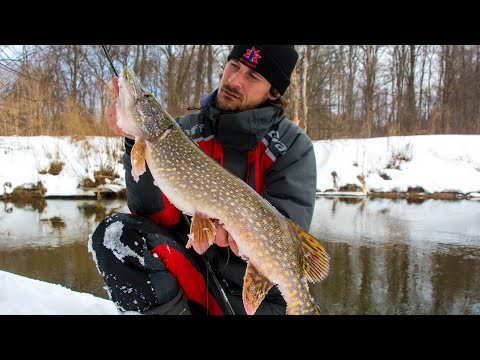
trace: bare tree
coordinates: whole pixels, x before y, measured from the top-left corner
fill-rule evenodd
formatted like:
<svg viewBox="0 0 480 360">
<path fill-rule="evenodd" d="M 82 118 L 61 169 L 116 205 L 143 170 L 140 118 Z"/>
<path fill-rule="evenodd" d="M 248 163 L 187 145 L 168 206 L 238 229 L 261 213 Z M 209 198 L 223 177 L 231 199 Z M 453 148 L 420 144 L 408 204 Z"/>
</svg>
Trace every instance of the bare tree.
<svg viewBox="0 0 480 360">
<path fill-rule="evenodd" d="M 285 96 L 292 104 L 291 118 L 307 131 L 311 139 L 438 133 L 480 133 L 480 45 L 389 45 L 296 45 L 300 58 L 291 80 L 291 85 Z M 111 83 L 113 75 L 105 55 L 99 46 L 79 45 L 26 45 L 13 48 L 0 47 L 0 135 L 111 134 L 104 119 L 105 110 L 113 98 Z M 140 79 L 174 117 L 185 114 L 188 106 L 198 106 L 201 96 L 214 90 L 220 81 L 221 69 L 232 46 L 228 45 L 105 45 L 118 71 L 123 66 L 133 67 Z"/>
<path fill-rule="evenodd" d="M 374 126 L 374 119 L 375 85 L 376 80 L 378 59 L 377 55 L 380 48 L 380 45 L 367 45 L 362 47 L 364 55 L 363 62 L 364 72 L 363 99 L 364 127 L 364 135 L 371 138 Z"/>
<path fill-rule="evenodd" d="M 292 107 L 292 120 L 295 124 L 299 125 L 299 98 L 298 81 L 297 68 L 295 68 L 292 73 L 291 80 L 291 84 L 289 90 L 288 88 L 291 99 Z"/>
<path fill-rule="evenodd" d="M 303 65 L 302 70 L 303 68 L 302 83 L 302 116 L 300 119 L 299 124 L 304 130 L 306 133 L 308 130 L 308 115 L 307 92 L 307 78 L 309 66 L 310 50 L 310 46 L 305 44 L 304 49 L 302 56 Z"/>
<path fill-rule="evenodd" d="M 451 120 L 451 97 L 453 89 L 454 84 L 453 63 L 453 45 L 444 45 L 440 48 L 442 48 L 441 58 L 442 62 L 442 75 L 441 80 L 443 80 L 442 86 L 439 88 L 442 88 L 441 111 L 441 120 L 439 132 L 445 134 L 450 132 Z"/>
<path fill-rule="evenodd" d="M 198 50 L 197 59 L 195 79 L 195 93 L 193 102 L 195 106 L 199 106 L 198 105 L 200 101 L 200 96 L 203 91 L 204 85 L 204 76 L 203 78 L 204 70 L 205 59 L 207 53 L 208 45 L 200 45 Z"/>
</svg>

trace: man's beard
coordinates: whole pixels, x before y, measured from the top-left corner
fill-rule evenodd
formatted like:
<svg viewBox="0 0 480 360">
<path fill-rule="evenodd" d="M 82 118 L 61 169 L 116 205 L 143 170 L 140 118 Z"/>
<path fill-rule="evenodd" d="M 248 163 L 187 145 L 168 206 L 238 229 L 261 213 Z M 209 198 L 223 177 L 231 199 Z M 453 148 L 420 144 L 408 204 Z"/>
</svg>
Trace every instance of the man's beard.
<svg viewBox="0 0 480 360">
<path fill-rule="evenodd" d="M 218 109 L 224 112 L 236 112 L 243 111 L 240 105 L 234 106 L 236 105 L 230 104 L 226 104 L 217 97 L 216 102 L 216 104 L 215 104 L 217 108 Z"/>
<path fill-rule="evenodd" d="M 222 89 L 223 89 L 236 96 L 238 98 L 232 101 L 237 101 L 241 103 L 236 103 L 232 104 L 227 100 L 224 101 L 223 97 L 217 95 L 216 102 L 216 106 L 219 110 L 223 111 L 236 112 L 246 110 L 244 109 L 243 109 L 241 105 L 242 95 L 235 89 L 226 84 L 221 87 L 219 91 L 220 93 Z"/>
</svg>

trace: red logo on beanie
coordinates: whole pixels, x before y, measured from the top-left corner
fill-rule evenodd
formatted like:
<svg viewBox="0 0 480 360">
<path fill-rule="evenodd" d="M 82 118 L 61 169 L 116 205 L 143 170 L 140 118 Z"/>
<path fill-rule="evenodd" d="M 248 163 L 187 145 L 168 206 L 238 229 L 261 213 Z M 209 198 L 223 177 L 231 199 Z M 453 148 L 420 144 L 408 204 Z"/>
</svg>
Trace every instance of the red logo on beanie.
<svg viewBox="0 0 480 360">
<path fill-rule="evenodd" d="M 253 46 L 251 49 L 247 49 L 245 54 L 242 55 L 246 58 L 246 59 L 252 63 L 254 63 L 258 64 L 258 63 L 257 59 L 262 58 L 259 54 L 259 52 L 262 50 L 255 50 L 255 48 Z"/>
</svg>

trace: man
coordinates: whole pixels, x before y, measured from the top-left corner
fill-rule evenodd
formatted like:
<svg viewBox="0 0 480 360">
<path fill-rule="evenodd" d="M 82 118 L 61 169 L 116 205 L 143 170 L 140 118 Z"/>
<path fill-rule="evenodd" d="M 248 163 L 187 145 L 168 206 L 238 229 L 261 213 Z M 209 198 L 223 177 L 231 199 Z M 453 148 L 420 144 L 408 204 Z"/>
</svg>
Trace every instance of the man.
<svg viewBox="0 0 480 360">
<path fill-rule="evenodd" d="M 122 312 L 133 311 L 145 314 L 246 314 L 242 300 L 242 289 L 246 263 L 238 254 L 238 248 L 233 238 L 217 222 L 215 242 L 201 257 L 192 249 L 185 249 L 189 231 L 189 219 L 172 205 L 155 184 L 149 169 L 136 184 L 131 174 L 130 151 L 135 141 L 121 131 L 116 124 L 115 103 L 107 116 L 114 132 L 125 136 L 125 151 L 123 161 L 126 172 L 127 201 L 132 214 L 115 214 L 103 220 L 92 235 L 91 243 L 98 268 L 104 278 L 110 297 Z M 218 88 L 201 101 L 201 112 L 186 115 L 176 119 L 182 128 L 205 152 L 238 177 L 245 181 L 280 212 L 308 231 L 312 219 L 316 186 L 316 164 L 312 142 L 304 132 L 287 118 L 284 112 L 282 96 L 289 85 L 291 76 L 299 56 L 292 45 L 235 45 L 230 53 Z M 286 303 L 275 285 L 270 290 L 255 314 L 286 314 Z M 114 80 L 114 86 L 118 95 L 118 85 Z"/>
</svg>

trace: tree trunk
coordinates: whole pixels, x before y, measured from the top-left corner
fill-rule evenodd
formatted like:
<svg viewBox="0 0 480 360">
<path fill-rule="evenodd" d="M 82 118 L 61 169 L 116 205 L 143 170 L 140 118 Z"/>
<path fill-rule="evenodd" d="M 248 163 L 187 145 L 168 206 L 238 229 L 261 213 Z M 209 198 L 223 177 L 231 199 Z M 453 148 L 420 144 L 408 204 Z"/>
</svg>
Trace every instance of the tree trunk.
<svg viewBox="0 0 480 360">
<path fill-rule="evenodd" d="M 303 59 L 303 63 L 302 86 L 302 105 L 303 115 L 300 121 L 300 125 L 306 133 L 308 129 L 308 115 L 307 92 L 307 78 L 309 65 L 310 45 L 304 45 Z"/>
<path fill-rule="evenodd" d="M 210 93 L 213 91 L 213 67 L 214 59 L 213 46 L 211 45 L 207 45 L 208 53 L 207 73 L 207 92 Z"/>
<path fill-rule="evenodd" d="M 364 97 L 364 112 L 365 116 L 364 125 L 365 123 L 364 132 L 364 137 L 372 137 L 373 130 L 374 126 L 374 105 L 375 101 L 374 97 L 375 93 L 375 86 L 377 71 L 377 60 L 378 62 L 377 54 L 379 49 L 379 45 L 368 45 L 364 47 L 364 66 L 365 74 Z"/>
<path fill-rule="evenodd" d="M 291 80 L 290 90 L 292 102 L 292 120 L 295 124 L 300 125 L 299 120 L 299 100 L 298 81 L 298 77 L 296 67 L 292 73 Z"/>
<path fill-rule="evenodd" d="M 415 45 L 409 45 L 409 55 L 410 59 L 408 70 L 407 84 L 406 103 L 406 108 L 405 121 L 406 121 L 404 134 L 408 134 L 409 135 L 414 133 L 416 120 L 415 116 L 416 112 L 415 99 L 415 78 L 416 56 L 416 52 Z"/>
<path fill-rule="evenodd" d="M 200 45 L 198 52 L 196 71 L 195 78 L 195 93 L 194 98 L 193 105 L 197 107 L 200 103 L 200 99 L 201 93 L 203 90 L 203 70 L 204 66 L 207 47 L 209 45 Z"/>
</svg>

